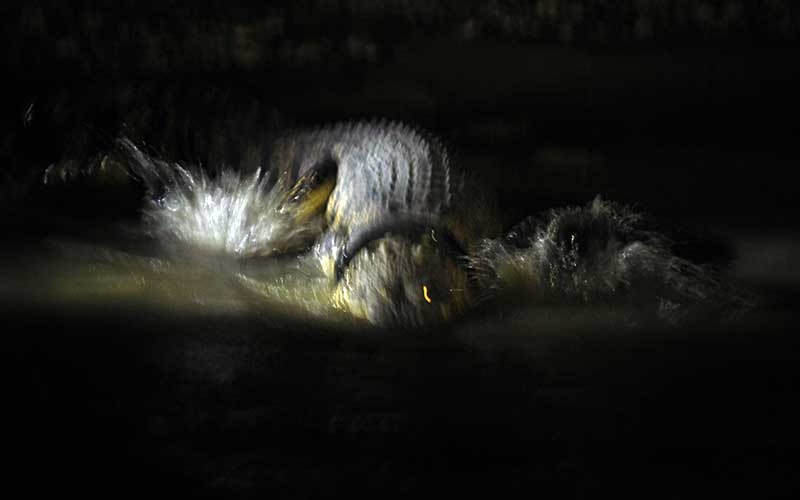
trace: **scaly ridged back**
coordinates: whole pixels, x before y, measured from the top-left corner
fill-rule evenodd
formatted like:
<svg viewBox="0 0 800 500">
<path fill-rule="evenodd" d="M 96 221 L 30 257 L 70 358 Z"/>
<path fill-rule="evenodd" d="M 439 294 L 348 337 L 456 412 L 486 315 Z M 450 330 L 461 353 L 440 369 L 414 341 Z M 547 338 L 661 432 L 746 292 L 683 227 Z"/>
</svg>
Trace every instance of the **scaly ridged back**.
<svg viewBox="0 0 800 500">
<path fill-rule="evenodd" d="M 439 218 L 445 214 L 450 206 L 453 190 L 447 150 L 438 142 L 403 124 L 377 122 L 367 123 L 340 124 L 287 137 L 276 147 L 281 173 L 294 180 L 321 162 L 333 160 L 337 165 L 337 181 L 327 207 L 327 217 L 333 229 L 349 232 L 350 229 L 393 214 L 411 217 Z"/>
</svg>

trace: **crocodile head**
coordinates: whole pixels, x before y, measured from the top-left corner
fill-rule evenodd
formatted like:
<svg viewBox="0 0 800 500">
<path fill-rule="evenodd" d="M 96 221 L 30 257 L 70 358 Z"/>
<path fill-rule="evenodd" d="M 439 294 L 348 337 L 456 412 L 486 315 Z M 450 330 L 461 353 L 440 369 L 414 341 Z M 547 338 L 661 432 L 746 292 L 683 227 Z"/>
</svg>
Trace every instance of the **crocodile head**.
<svg viewBox="0 0 800 500">
<path fill-rule="evenodd" d="M 334 294 L 335 303 L 355 316 L 380 326 L 404 328 L 435 325 L 462 314 L 470 300 L 469 282 L 463 263 L 463 249 L 448 231 L 427 222 L 398 219 L 390 222 L 381 221 L 351 233 L 345 245 L 340 248 L 333 264 L 333 271 L 336 283 Z"/>
</svg>

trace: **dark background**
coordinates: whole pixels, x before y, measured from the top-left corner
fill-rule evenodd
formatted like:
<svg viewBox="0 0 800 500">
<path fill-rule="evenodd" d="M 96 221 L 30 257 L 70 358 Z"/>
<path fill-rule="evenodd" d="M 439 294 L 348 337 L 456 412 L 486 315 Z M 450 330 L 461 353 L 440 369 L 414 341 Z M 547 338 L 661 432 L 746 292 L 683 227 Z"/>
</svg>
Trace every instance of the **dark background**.
<svg viewBox="0 0 800 500">
<path fill-rule="evenodd" d="M 332 332 L 307 324 L 267 324 L 257 315 L 203 318 L 138 310 L 133 305 L 65 307 L 5 299 L 6 432 L 16 480 L 26 488 L 110 494 L 157 494 L 304 497 L 362 493 L 374 495 L 522 493 L 582 497 L 601 492 L 659 498 L 735 495 L 762 497 L 793 497 L 798 461 L 796 299 L 800 280 L 793 262 L 797 244 L 792 172 L 797 166 L 799 8 L 789 1 L 386 1 L 316 1 L 270 4 L 240 1 L 80 2 L 11 2 L 0 7 L 5 91 L 0 100 L 4 281 L 22 254 L 40 252 L 40 241 L 59 236 L 94 238 L 97 226 L 136 219 L 141 193 L 126 180 L 109 174 L 81 175 L 120 132 L 143 138 L 164 156 L 185 161 L 237 163 L 242 147 L 279 130 L 350 119 L 393 118 L 424 127 L 446 140 L 462 165 L 498 194 L 506 225 L 545 208 L 587 202 L 596 194 L 633 204 L 675 224 L 729 241 L 734 274 L 765 297 L 762 308 L 739 322 L 631 328 L 581 322 L 569 308 L 540 317 L 536 309 L 502 317 L 487 311 L 452 330 L 411 335 Z M 43 185 L 43 174 L 50 164 L 68 181 Z"/>
<path fill-rule="evenodd" d="M 5 84 L 2 150 L 5 174 L 17 180 L 19 171 L 41 168 L 89 148 L 84 143 L 115 136 L 123 123 L 140 122 L 141 128 L 165 130 L 179 126 L 244 134 L 245 124 L 268 121 L 274 112 L 293 127 L 350 119 L 383 118 L 406 120 L 441 135 L 473 170 L 488 170 L 505 206 L 517 206 L 523 199 L 540 201 L 520 208 L 522 214 L 566 202 L 581 202 L 598 191 L 618 200 L 640 203 L 649 210 L 752 218 L 758 227 L 790 207 L 793 187 L 782 173 L 795 167 L 798 106 L 797 79 L 798 10 L 789 1 L 557 1 L 529 2 L 355 2 L 299 1 L 280 6 L 258 2 L 36 2 L 2 7 Z M 162 149 L 177 141 L 167 133 L 148 132 L 148 139 Z"/>
</svg>

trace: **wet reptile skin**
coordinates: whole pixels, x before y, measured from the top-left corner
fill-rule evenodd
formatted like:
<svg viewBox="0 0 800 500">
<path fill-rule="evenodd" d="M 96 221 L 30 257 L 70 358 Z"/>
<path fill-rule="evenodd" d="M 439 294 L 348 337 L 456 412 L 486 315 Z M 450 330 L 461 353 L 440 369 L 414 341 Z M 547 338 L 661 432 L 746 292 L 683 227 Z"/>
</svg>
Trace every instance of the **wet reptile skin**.
<svg viewBox="0 0 800 500">
<path fill-rule="evenodd" d="M 318 241 L 316 251 L 325 272 L 335 280 L 334 301 L 353 314 L 376 324 L 431 324 L 459 314 L 470 300 L 466 269 L 461 268 L 468 244 L 484 234 L 487 226 L 475 212 L 487 213 L 476 197 L 468 200 L 462 175 L 451 170 L 449 153 L 437 139 L 403 124 L 379 122 L 340 124 L 286 136 L 275 143 L 271 165 L 292 189 L 296 212 L 305 217 L 311 205 L 325 220 L 325 229 Z"/>
<path fill-rule="evenodd" d="M 358 229 L 391 218 L 442 222 L 447 226 L 457 188 L 453 180 L 447 151 L 437 140 L 400 123 L 350 123 L 336 125 L 290 135 L 278 141 L 274 149 L 272 163 L 290 185 L 322 166 L 335 165 L 335 185 L 327 201 L 322 208 L 330 230 L 338 234 L 348 236 Z"/>
</svg>

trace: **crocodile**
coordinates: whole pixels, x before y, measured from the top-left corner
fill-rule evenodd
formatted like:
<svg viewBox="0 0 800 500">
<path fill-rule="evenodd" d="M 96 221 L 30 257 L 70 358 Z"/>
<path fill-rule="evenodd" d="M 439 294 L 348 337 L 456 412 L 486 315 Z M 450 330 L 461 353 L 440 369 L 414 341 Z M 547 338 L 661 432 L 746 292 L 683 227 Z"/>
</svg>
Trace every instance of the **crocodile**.
<svg viewBox="0 0 800 500">
<path fill-rule="evenodd" d="M 353 316 L 381 326 L 435 325 L 462 314 L 477 298 L 470 281 L 469 247 L 499 228 L 492 199 L 452 165 L 448 149 L 435 136 L 402 123 L 381 121 L 336 124 L 311 130 L 286 133 L 271 141 L 267 169 L 246 174 L 225 168 L 215 174 L 200 168 L 169 163 L 146 154 L 134 143 L 125 139 L 118 141 L 127 159 L 130 173 L 144 185 L 147 193 L 144 217 L 151 231 L 161 242 L 178 242 L 204 254 L 227 255 L 237 258 L 272 257 L 281 254 L 309 255 L 316 260 L 331 286 L 331 303 Z"/>
<path fill-rule="evenodd" d="M 379 326 L 410 328 L 436 325 L 457 317 L 487 298 L 505 297 L 512 302 L 611 302 L 653 306 L 660 317 L 679 318 L 696 305 L 714 304 L 724 309 L 742 309 L 752 300 L 727 285 L 716 272 L 674 254 L 672 241 L 649 227 L 644 216 L 624 206 L 597 199 L 585 206 L 554 209 L 540 217 L 528 218 L 499 238 L 499 215 L 489 194 L 454 166 L 447 148 L 434 136 L 400 123 L 388 122 L 341 123 L 316 129 L 285 134 L 271 142 L 268 168 L 247 175 L 224 168 L 215 177 L 201 169 L 172 164 L 144 155 L 131 141 L 121 141 L 129 156 L 130 171 L 145 184 L 149 196 L 144 215 L 161 240 L 174 240 L 235 258 L 270 257 L 280 254 L 296 255 L 317 262 L 330 287 L 325 300 L 352 316 Z"/>
<path fill-rule="evenodd" d="M 325 230 L 313 249 L 334 284 L 334 302 L 355 315 L 376 324 L 407 325 L 434 324 L 461 314 L 473 300 L 466 257 L 469 246 L 495 226 L 492 210 L 470 211 L 481 203 L 489 208 L 488 198 L 480 198 L 466 186 L 463 174 L 452 167 L 448 150 L 436 137 L 401 123 L 374 122 L 370 123 L 344 123 L 287 136 L 274 145 L 271 164 L 285 184 L 292 186 L 282 211 L 294 213 L 299 223 L 317 215 L 323 217 Z M 470 195 L 470 208 L 465 205 Z"/>
<path fill-rule="evenodd" d="M 649 217 L 626 206 L 603 200 L 599 196 L 585 206 L 554 209 L 540 217 L 527 218 L 498 239 L 499 218 L 487 194 L 452 166 L 448 151 L 436 137 L 399 123 L 358 123 L 336 125 L 288 137 L 274 147 L 274 164 L 291 189 L 286 208 L 305 218 L 314 213 L 324 218 L 326 230 L 314 249 L 336 286 L 334 300 L 351 313 L 378 325 L 428 325 L 460 315 L 469 307 L 488 297 L 504 295 L 512 300 L 596 303 L 606 301 L 637 304 L 641 310 L 653 308 L 659 317 L 673 322 L 700 306 L 706 309 L 744 310 L 754 304 L 754 297 L 726 282 L 709 267 L 676 255 L 673 242 L 648 224 Z"/>
</svg>

